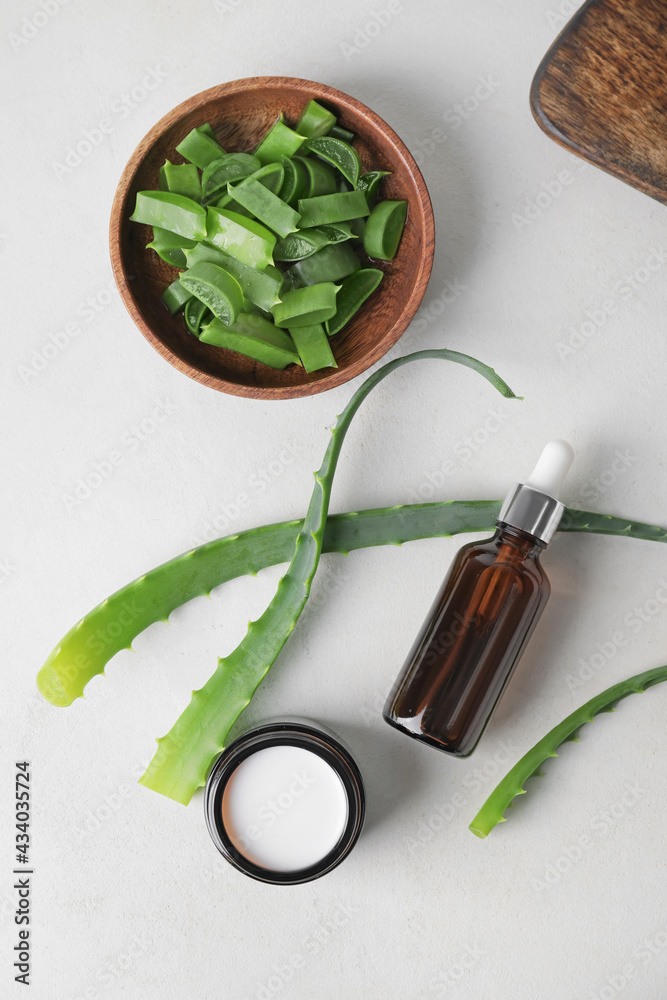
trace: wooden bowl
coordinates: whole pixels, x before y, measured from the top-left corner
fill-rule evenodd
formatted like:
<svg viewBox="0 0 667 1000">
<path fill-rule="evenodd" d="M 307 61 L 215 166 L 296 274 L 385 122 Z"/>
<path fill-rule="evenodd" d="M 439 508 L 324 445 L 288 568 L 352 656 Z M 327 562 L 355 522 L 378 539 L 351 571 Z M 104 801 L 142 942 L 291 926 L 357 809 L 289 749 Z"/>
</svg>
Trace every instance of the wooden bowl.
<svg viewBox="0 0 667 1000">
<path fill-rule="evenodd" d="M 434 221 L 430 199 L 420 170 L 400 138 L 379 116 L 358 101 L 333 88 L 312 81 L 283 77 L 256 77 L 226 83 L 193 96 L 163 117 L 138 145 L 123 172 L 114 198 L 110 224 L 110 250 L 114 276 L 125 306 L 147 340 L 171 364 L 200 383 L 223 392 L 259 399 L 283 399 L 310 395 L 337 386 L 362 373 L 381 358 L 406 330 L 421 301 L 431 272 L 434 249 Z M 171 317 L 160 300 L 161 293 L 180 273 L 145 247 L 152 237 L 152 229 L 129 221 L 138 190 L 157 189 L 159 168 L 166 159 L 182 162 L 174 147 L 193 128 L 209 121 L 226 151 L 252 151 L 282 110 L 291 124 L 311 97 L 322 102 L 338 116 L 340 124 L 356 133 L 354 143 L 365 169 L 385 169 L 392 172 L 383 182 L 383 197 L 408 200 L 407 222 L 397 257 L 391 262 L 372 262 L 386 273 L 382 283 L 345 328 L 331 340 L 338 368 L 308 373 L 295 364 L 280 372 L 232 352 L 202 343 L 187 332 L 182 313 Z"/>
</svg>

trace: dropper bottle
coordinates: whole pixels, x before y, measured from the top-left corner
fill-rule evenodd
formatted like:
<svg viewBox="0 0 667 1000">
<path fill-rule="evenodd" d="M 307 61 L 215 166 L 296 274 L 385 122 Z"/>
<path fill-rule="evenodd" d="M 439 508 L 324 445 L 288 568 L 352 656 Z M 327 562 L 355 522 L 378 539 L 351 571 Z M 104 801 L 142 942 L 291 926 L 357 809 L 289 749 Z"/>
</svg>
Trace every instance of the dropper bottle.
<svg viewBox="0 0 667 1000">
<path fill-rule="evenodd" d="M 547 443 L 529 479 L 513 487 L 502 506 L 493 538 L 468 544 L 460 550 L 413 645 L 383 712 L 386 722 L 407 734 L 452 755 L 466 757 L 474 750 L 547 603 L 551 588 L 540 562 L 541 551 L 550 543 L 565 509 L 558 496 L 575 454 L 566 441 L 557 440 Z"/>
</svg>

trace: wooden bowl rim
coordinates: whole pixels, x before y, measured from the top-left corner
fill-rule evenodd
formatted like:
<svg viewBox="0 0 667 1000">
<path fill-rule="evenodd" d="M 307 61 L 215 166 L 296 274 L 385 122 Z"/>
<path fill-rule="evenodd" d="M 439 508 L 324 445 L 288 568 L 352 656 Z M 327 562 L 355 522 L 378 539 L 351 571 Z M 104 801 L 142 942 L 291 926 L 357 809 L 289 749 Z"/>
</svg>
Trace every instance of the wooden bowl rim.
<svg viewBox="0 0 667 1000">
<path fill-rule="evenodd" d="M 175 368 L 201 384 L 229 394 L 256 399 L 288 399 L 313 395 L 345 383 L 370 368 L 395 344 L 411 322 L 423 298 L 432 269 L 435 245 L 435 226 L 431 201 L 422 173 L 407 147 L 396 133 L 380 116 L 358 100 L 333 87 L 301 78 L 264 76 L 237 79 L 209 88 L 183 101 L 160 119 L 139 142 L 124 168 L 113 199 L 109 229 L 110 254 L 114 278 L 124 305 L 141 333 L 157 352 Z M 311 96 L 349 107 L 362 114 L 377 131 L 394 145 L 411 177 L 419 195 L 421 223 L 424 233 L 422 251 L 413 287 L 405 307 L 385 334 L 371 345 L 365 354 L 346 368 L 333 370 L 330 375 L 308 383 L 270 387 L 246 385 L 206 373 L 181 358 L 162 341 L 144 319 L 122 264 L 120 235 L 128 192 L 144 157 L 160 136 L 180 118 L 192 111 L 200 104 L 233 94 L 268 88 L 290 88 L 304 91 Z"/>
</svg>

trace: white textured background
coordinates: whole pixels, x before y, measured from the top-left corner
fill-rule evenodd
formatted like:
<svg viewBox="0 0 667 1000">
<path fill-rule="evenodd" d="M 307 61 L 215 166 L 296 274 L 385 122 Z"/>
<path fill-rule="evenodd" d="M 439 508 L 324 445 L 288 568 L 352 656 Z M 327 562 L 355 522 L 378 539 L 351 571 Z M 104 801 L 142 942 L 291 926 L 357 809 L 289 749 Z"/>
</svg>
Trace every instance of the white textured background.
<svg viewBox="0 0 667 1000">
<path fill-rule="evenodd" d="M 187 810 L 134 783 L 163 732 L 273 593 L 279 570 L 243 579 L 174 613 L 172 626 L 154 626 L 66 711 L 44 704 L 34 691 L 34 674 L 55 642 L 84 612 L 128 580 L 204 538 L 302 513 L 334 418 L 351 394 L 353 384 L 304 400 L 268 404 L 217 394 L 177 373 L 141 338 L 114 292 L 106 242 L 113 188 L 133 148 L 157 119 L 185 98 L 219 82 L 260 74 L 296 75 L 329 83 L 368 103 L 400 133 L 422 166 L 437 216 L 437 251 L 432 280 L 418 317 L 392 354 L 438 345 L 470 352 L 496 367 L 526 401 L 504 401 L 476 375 L 452 366 L 422 363 L 394 375 L 366 402 L 346 442 L 332 501 L 337 511 L 430 498 L 496 498 L 529 469 L 546 438 L 566 436 L 578 451 L 565 499 L 574 504 L 667 525 L 665 443 L 665 208 L 557 148 L 534 125 L 527 102 L 532 73 L 563 22 L 558 0 L 398 3 L 380 31 L 374 25 L 387 0 L 189 2 L 19 0 L 3 6 L 0 40 L 4 104 L 2 266 L 3 531 L 0 545 L 3 608 L 1 970 L 3 996 L 24 995 L 12 981 L 13 760 L 28 756 L 34 771 L 33 999 L 146 1000 L 380 997 L 587 1000 L 623 997 L 662 1000 L 667 972 L 665 690 L 654 689 L 589 727 L 485 842 L 472 837 L 466 826 L 504 768 L 579 704 L 612 682 L 665 661 L 667 624 L 661 601 L 666 549 L 652 543 L 590 536 L 560 536 L 545 559 L 554 590 L 550 606 L 478 753 L 463 763 L 418 746 L 385 727 L 378 710 L 459 542 L 427 541 L 324 559 L 313 590 L 318 595 L 247 714 L 247 723 L 280 713 L 305 714 L 337 727 L 353 747 L 365 772 L 370 812 L 368 828 L 349 860 L 321 882 L 289 889 L 254 884 L 220 861 L 204 827 L 200 795 Z M 64 499 L 116 449 L 123 460 L 88 499 L 72 506 Z M 65 172 L 56 166 L 104 118 L 112 127 L 81 164 Z M 170 413 L 151 433 L 136 432 L 159 403 Z M 237 515 L 234 506 L 245 492 L 251 503 Z"/>
</svg>

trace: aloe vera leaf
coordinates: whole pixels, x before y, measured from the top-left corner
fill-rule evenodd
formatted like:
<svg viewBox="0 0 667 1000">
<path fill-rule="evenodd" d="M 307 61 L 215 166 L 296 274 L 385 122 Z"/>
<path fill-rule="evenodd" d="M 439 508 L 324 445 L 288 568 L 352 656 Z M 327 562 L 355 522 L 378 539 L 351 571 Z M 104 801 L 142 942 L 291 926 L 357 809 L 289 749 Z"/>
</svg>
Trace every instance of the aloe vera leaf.
<svg viewBox="0 0 667 1000">
<path fill-rule="evenodd" d="M 289 561 L 303 520 L 294 520 L 258 527 L 212 541 L 171 559 L 117 591 L 81 619 L 54 648 L 38 675 L 37 682 L 43 697 L 60 708 L 72 704 L 93 677 L 104 672 L 105 665 L 119 650 L 128 649 L 140 633 L 157 621 L 166 621 L 175 609 L 193 598 L 209 594 L 214 588 L 237 577 L 255 573 L 269 566 Z M 322 552 L 347 554 L 357 549 L 389 544 L 400 545 L 411 540 L 493 530 L 501 501 L 447 501 L 328 515 Z M 660 542 L 667 542 L 667 529 L 604 514 L 567 509 L 559 531 L 606 534 Z"/>
<path fill-rule="evenodd" d="M 518 795 L 525 794 L 524 784 L 533 775 L 541 776 L 541 767 L 549 758 L 558 756 L 557 750 L 564 742 L 577 742 L 580 729 L 600 713 L 613 712 L 619 701 L 632 694 L 642 692 L 651 686 L 667 680 L 667 665 L 646 671 L 616 684 L 601 692 L 572 713 L 548 733 L 516 763 L 491 793 L 468 828 L 479 838 L 485 838 L 497 824 L 506 821 L 504 813 Z"/>
<path fill-rule="evenodd" d="M 246 706 L 292 632 L 307 600 L 322 548 L 332 484 L 342 445 L 351 422 L 362 403 L 375 386 L 396 369 L 410 362 L 427 358 L 454 362 L 471 368 L 481 374 L 505 397 L 516 398 L 509 386 L 489 367 L 463 354 L 445 349 L 422 351 L 393 360 L 371 375 L 354 394 L 336 422 L 320 468 L 315 474 L 315 483 L 303 525 L 296 538 L 292 559 L 268 607 L 256 621 L 250 622 L 245 637 L 229 655 L 219 659 L 217 669 L 201 689 L 193 691 L 191 701 L 167 735 L 158 740 L 158 748 L 140 783 L 186 805 L 198 787 L 204 784 L 209 766 L 217 753 L 222 749 L 230 729 Z"/>
<path fill-rule="evenodd" d="M 64 708 L 83 695 L 84 688 L 93 677 L 103 673 L 107 662 L 122 649 L 130 649 L 135 638 L 149 626 L 160 621 L 166 622 L 176 608 L 194 598 L 209 594 L 215 587 L 243 575 L 255 574 L 266 567 L 290 561 L 303 520 L 294 520 L 254 528 L 206 543 L 161 565 L 120 589 L 92 610 L 69 630 L 50 654 L 36 679 L 40 692 L 53 705 Z M 493 524 L 500 506 L 497 501 L 448 501 L 436 503 L 381 508 L 328 516 L 322 551 L 347 554 L 356 549 L 384 544 L 396 544 L 428 537 L 449 537 L 460 532 L 488 530 Z"/>
<path fill-rule="evenodd" d="M 107 662 L 122 649 L 130 649 L 135 638 L 149 626 L 160 621 L 166 622 L 173 611 L 193 598 L 209 594 L 215 587 L 243 575 L 255 574 L 264 568 L 291 560 L 296 539 L 303 526 L 303 520 L 294 520 L 258 527 L 212 541 L 180 555 L 147 573 L 120 589 L 92 610 L 71 628 L 50 654 L 37 676 L 37 684 L 43 696 L 55 706 L 66 707 L 83 694 L 84 688 L 93 677 L 103 673 Z M 356 549 L 386 544 L 400 545 L 408 541 L 429 537 L 448 537 L 461 532 L 484 531 L 493 526 L 499 507 L 498 501 L 448 501 L 375 509 L 328 516 L 322 550 L 347 554 Z"/>
<path fill-rule="evenodd" d="M 632 521 L 626 518 L 600 513 L 594 513 L 567 507 L 558 528 L 559 532 L 579 532 L 601 534 L 634 538 L 651 541 L 667 542 L 667 528 Z"/>
</svg>

